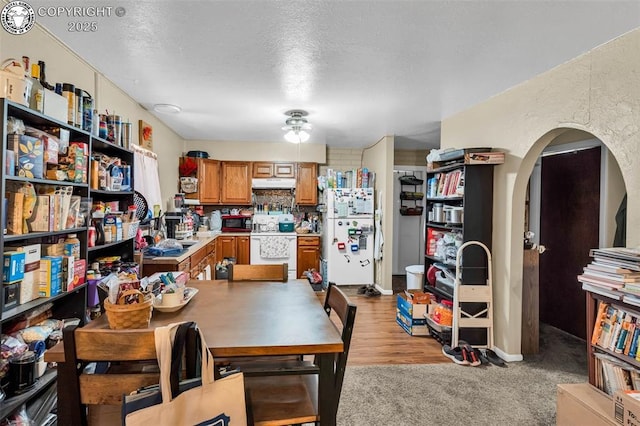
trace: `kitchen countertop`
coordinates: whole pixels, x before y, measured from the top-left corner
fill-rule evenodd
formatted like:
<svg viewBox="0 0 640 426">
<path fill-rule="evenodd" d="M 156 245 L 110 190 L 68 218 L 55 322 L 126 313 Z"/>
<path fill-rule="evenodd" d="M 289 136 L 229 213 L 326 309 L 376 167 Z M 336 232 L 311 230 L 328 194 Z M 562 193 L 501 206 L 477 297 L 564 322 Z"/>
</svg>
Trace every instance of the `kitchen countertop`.
<svg viewBox="0 0 640 426">
<path fill-rule="evenodd" d="M 220 233 L 214 236 L 198 238 L 199 242 L 191 246 L 182 254 L 176 257 L 167 256 L 151 257 L 145 257 L 143 260 L 143 264 L 177 264 L 182 262 L 187 259 L 209 243 L 215 240 L 219 236 L 249 236 L 252 234 L 245 232 L 223 232 L 225 233 Z M 305 234 L 297 234 L 298 237 L 321 237 L 321 233 L 307 233 Z"/>
</svg>

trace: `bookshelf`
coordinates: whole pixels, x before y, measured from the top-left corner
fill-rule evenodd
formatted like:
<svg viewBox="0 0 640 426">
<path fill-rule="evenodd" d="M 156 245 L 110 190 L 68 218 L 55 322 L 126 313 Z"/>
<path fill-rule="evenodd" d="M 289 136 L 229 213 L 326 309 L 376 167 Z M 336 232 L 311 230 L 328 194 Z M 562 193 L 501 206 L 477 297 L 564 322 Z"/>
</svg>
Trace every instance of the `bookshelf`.
<svg viewBox="0 0 640 426">
<path fill-rule="evenodd" d="M 640 298 L 636 296 L 640 288 L 640 252 L 633 249 L 614 248 L 592 249 L 590 255 L 593 259 L 584 269 L 583 273 L 577 277 L 586 295 L 587 348 L 589 383 L 611 396 L 618 390 L 633 389 L 640 390 L 640 308 Z"/>
<path fill-rule="evenodd" d="M 470 165 L 462 158 L 437 167 L 430 167 L 427 173 L 427 190 L 425 206 L 427 211 L 425 253 L 425 272 L 433 265 L 440 269 L 445 268 L 454 276 L 457 248 L 464 243 L 470 241 L 480 241 L 491 250 L 493 211 L 493 186 L 494 164 Z M 461 265 L 462 271 L 461 285 L 487 282 L 488 274 L 485 251 L 479 246 L 471 246 L 465 250 Z M 446 300 L 453 300 L 453 286 L 442 285 L 445 280 L 437 279 L 435 283 L 429 283 L 429 274 L 425 273 L 423 278 L 424 290 L 435 295 L 437 301 Z M 486 344 L 486 329 L 474 328 L 461 329 L 460 338 L 475 344 Z M 487 307 L 484 303 L 472 303 L 466 302 L 464 308 L 466 312 L 475 313 Z"/>
</svg>

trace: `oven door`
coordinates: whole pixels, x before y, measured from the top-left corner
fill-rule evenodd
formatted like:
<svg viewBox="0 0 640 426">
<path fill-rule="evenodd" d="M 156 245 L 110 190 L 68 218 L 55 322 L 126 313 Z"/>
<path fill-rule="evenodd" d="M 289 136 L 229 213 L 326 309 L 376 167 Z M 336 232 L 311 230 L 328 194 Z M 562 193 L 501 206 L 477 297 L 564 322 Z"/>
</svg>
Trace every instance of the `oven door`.
<svg viewBox="0 0 640 426">
<path fill-rule="evenodd" d="M 288 263 L 289 279 L 296 279 L 297 271 L 297 239 L 296 235 L 275 235 L 271 234 L 267 235 L 252 234 L 250 246 L 250 264 L 277 264 Z"/>
</svg>

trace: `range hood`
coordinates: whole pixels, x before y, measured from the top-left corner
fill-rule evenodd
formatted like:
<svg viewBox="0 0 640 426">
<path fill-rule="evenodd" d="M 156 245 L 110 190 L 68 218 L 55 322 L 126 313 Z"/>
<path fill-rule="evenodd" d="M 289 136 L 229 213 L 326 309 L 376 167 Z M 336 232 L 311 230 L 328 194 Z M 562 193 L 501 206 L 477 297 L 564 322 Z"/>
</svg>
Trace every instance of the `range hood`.
<svg viewBox="0 0 640 426">
<path fill-rule="evenodd" d="M 295 189 L 296 183 L 296 179 L 292 178 L 253 178 L 252 181 L 252 189 Z"/>
</svg>

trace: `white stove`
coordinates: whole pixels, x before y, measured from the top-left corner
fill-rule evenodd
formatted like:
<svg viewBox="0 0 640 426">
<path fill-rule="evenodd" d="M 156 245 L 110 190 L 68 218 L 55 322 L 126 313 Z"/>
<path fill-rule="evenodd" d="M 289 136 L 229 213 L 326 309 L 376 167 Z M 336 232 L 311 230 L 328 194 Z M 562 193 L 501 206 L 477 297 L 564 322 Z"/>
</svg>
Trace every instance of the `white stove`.
<svg viewBox="0 0 640 426">
<path fill-rule="evenodd" d="M 250 264 L 277 264 L 288 263 L 288 275 L 289 279 L 297 279 L 297 234 L 294 232 L 279 232 L 279 215 L 254 214 L 253 219 L 254 229 L 251 234 L 250 253 Z"/>
</svg>

